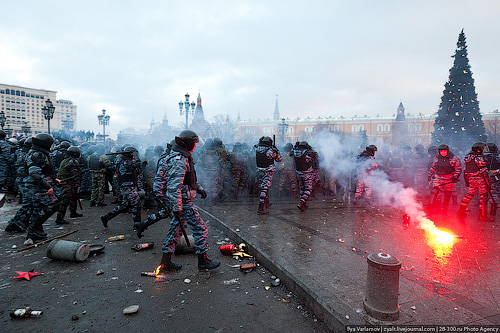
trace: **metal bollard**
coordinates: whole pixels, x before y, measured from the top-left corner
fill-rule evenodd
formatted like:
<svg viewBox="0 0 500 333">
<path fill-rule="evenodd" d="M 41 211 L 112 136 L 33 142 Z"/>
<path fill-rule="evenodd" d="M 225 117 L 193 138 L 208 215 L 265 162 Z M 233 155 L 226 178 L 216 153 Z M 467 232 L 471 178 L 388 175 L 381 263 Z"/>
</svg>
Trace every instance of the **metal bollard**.
<svg viewBox="0 0 500 333">
<path fill-rule="evenodd" d="M 367 258 L 368 265 L 367 284 L 364 302 L 363 303 L 366 313 L 375 319 L 387 321 L 396 321 L 399 317 L 399 306 L 398 302 L 399 284 L 399 271 L 401 267 L 401 262 L 397 258 L 385 253 L 379 253 L 375 254 L 370 254 Z"/>
</svg>

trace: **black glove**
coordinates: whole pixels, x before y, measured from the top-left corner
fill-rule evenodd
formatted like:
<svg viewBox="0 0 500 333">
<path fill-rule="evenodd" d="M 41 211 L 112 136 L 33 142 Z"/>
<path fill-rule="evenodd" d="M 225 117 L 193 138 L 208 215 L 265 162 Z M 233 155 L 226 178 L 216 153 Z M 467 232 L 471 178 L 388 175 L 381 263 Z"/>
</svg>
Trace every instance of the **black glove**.
<svg viewBox="0 0 500 333">
<path fill-rule="evenodd" d="M 174 215 L 174 218 L 180 222 L 181 222 L 181 213 L 179 212 L 174 211 L 172 214 Z"/>
<path fill-rule="evenodd" d="M 202 199 L 206 199 L 207 198 L 207 194 L 205 190 L 201 189 L 202 190 L 198 189 L 197 192 L 197 193 L 201 195 Z"/>
<path fill-rule="evenodd" d="M 154 199 L 156 202 L 161 203 L 162 203 L 162 197 L 158 196 L 157 195 Z"/>
</svg>

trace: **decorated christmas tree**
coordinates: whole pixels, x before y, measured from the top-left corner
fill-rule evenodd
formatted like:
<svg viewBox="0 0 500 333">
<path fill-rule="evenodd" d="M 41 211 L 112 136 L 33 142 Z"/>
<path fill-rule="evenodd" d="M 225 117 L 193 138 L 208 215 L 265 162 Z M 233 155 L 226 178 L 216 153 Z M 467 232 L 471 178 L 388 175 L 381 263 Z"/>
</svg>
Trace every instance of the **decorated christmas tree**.
<svg viewBox="0 0 500 333">
<path fill-rule="evenodd" d="M 433 140 L 433 144 L 439 145 L 443 143 L 453 147 L 457 147 L 461 150 L 465 152 L 469 150 L 474 142 L 481 141 L 486 142 L 485 128 L 480 111 L 474 84 L 467 54 L 467 50 L 465 34 L 462 30 L 459 36 L 457 44 L 457 48 L 453 56 L 454 60 L 453 66 L 449 71 L 449 78 L 445 85 L 438 112 L 434 125 Z"/>
</svg>

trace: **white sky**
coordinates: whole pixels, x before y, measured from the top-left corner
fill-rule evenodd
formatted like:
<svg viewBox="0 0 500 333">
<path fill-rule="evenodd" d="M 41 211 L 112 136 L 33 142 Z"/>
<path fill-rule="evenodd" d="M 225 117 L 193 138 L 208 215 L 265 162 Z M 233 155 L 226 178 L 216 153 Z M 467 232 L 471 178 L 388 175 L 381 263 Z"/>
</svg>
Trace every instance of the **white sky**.
<svg viewBox="0 0 500 333">
<path fill-rule="evenodd" d="M 458 36 L 463 27 L 466 35 L 470 62 L 482 113 L 500 108 L 500 1 L 468 0 L 426 1 L 350 0 L 224 1 L 220 0 L 200 1 L 136 1 L 122 0 L 51 1 L 27 0 L 5 2 L 0 13 L 0 83 L 57 91 L 58 99 L 71 99 L 78 107 L 78 128 L 101 132 L 97 116 L 104 107 L 112 118 L 108 130 L 114 137 L 123 127 L 148 128 L 152 117 L 159 122 L 166 112 L 171 125 L 178 126 L 185 118 L 179 115 L 178 103 L 188 91 L 192 101 L 201 92 L 206 119 L 211 120 L 216 114 L 226 114 L 235 119 L 239 110 L 242 120 L 272 118 L 277 93 L 282 117 L 378 115 L 392 116 L 401 100 L 408 113 L 436 113 L 452 62 Z"/>
</svg>

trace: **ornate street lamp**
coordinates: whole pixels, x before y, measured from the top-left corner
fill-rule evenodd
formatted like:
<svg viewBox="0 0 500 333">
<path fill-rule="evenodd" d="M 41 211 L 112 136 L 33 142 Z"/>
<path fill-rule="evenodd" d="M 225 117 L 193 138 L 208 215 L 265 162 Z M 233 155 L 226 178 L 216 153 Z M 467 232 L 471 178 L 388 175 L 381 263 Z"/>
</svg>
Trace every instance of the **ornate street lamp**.
<svg viewBox="0 0 500 333">
<path fill-rule="evenodd" d="M 0 111 L 0 124 L 2 131 L 4 128 L 4 124 L 5 126 L 6 119 L 4 111 Z"/>
<path fill-rule="evenodd" d="M 48 123 L 48 132 L 50 135 L 50 121 L 53 117 L 55 109 L 54 105 L 53 104 L 50 100 L 51 99 L 47 99 L 46 102 L 46 106 L 42 107 L 42 113 L 47 121 Z"/>
<path fill-rule="evenodd" d="M 110 120 L 110 116 L 108 115 L 106 115 L 106 111 L 104 108 L 102 111 L 102 114 L 98 115 L 98 118 L 99 124 L 103 126 L 103 141 L 105 141 L 106 134 L 105 133 L 105 128 L 108 124 L 109 125 Z"/>
<path fill-rule="evenodd" d="M 24 133 L 27 138 L 31 132 L 31 125 L 30 127 L 26 121 L 25 121 L 23 126 L 21 128 L 22 132 Z"/>
<path fill-rule="evenodd" d="M 13 133 L 13 129 L 11 127 L 10 129 L 10 124 L 8 124 L 6 130 L 5 128 L 5 132 L 7 136 L 7 137 L 11 137 L 12 133 Z"/>
<path fill-rule="evenodd" d="M 190 103 L 189 100 L 190 95 L 187 92 L 185 96 L 185 100 L 184 104 L 181 100 L 179 103 L 180 115 L 186 114 L 186 124 L 185 129 L 188 129 L 188 118 L 189 114 L 193 115 L 194 113 L 196 104 L 193 102 Z M 184 106 L 184 111 L 183 108 L 183 104 Z M 191 109 L 190 111 L 190 107 L 191 105 Z"/>
<path fill-rule="evenodd" d="M 278 128 L 283 138 L 283 143 L 285 143 L 285 133 L 287 133 L 289 125 L 285 123 L 285 118 L 282 118 L 282 123 L 278 124 Z"/>
</svg>

